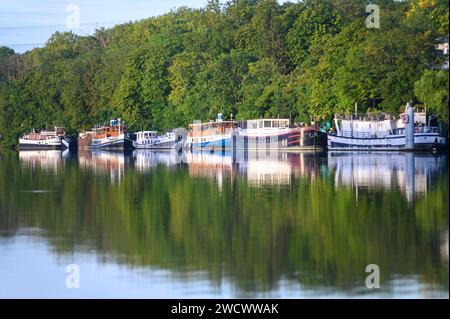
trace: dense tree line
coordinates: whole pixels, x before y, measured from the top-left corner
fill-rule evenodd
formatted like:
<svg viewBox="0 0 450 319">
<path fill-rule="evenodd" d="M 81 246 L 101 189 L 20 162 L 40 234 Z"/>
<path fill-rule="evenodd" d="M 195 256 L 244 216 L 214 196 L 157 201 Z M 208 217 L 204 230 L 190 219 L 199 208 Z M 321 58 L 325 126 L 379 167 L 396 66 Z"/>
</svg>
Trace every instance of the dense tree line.
<svg viewBox="0 0 450 319">
<path fill-rule="evenodd" d="M 210 0 L 204 9 L 180 8 L 165 15 L 119 25 L 110 29 L 99 29 L 91 36 L 79 36 L 72 33 L 54 33 L 43 48 L 37 48 L 23 54 L 15 54 L 10 48 L 0 47 L 0 130 L 2 146 L 14 146 L 19 134 L 32 128 L 55 124 L 63 125 L 71 131 L 78 131 L 113 117 L 123 117 L 134 129 L 149 128 L 161 130 L 185 125 L 195 119 L 211 119 L 220 111 L 228 118 L 232 114 L 237 118 L 288 117 L 296 121 L 327 120 L 335 113 L 349 113 L 357 102 L 361 111 L 380 111 L 399 113 L 410 98 L 426 106 L 443 120 L 448 121 L 448 71 L 436 68 L 444 62 L 435 49 L 437 38 L 448 35 L 448 2 L 444 0 L 379 0 L 375 2 L 380 7 L 380 28 L 366 28 L 367 0 L 305 0 L 301 2 L 279 4 L 274 0 L 233 0 L 226 3 Z"/>
</svg>

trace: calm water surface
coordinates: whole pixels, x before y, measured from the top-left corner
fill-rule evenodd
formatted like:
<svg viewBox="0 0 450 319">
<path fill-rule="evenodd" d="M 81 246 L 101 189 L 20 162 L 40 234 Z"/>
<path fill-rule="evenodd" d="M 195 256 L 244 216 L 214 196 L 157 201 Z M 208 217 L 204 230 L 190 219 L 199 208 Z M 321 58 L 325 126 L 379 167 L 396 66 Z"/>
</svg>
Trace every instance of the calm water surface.
<svg viewBox="0 0 450 319">
<path fill-rule="evenodd" d="M 301 298 L 448 298 L 448 160 L 447 156 L 367 153 L 341 154 L 323 153 L 185 154 L 181 158 L 169 152 L 136 151 L 129 154 L 86 151 L 72 154 L 55 151 L 28 151 L 0 155 L 0 297 L 76 298 L 80 297 L 207 298 L 250 297 Z M 378 264 L 381 276 L 379 289 L 367 289 L 365 285 L 367 264 Z M 80 289 L 68 289 L 65 285 L 68 264 L 78 264 L 80 272 Z"/>
</svg>

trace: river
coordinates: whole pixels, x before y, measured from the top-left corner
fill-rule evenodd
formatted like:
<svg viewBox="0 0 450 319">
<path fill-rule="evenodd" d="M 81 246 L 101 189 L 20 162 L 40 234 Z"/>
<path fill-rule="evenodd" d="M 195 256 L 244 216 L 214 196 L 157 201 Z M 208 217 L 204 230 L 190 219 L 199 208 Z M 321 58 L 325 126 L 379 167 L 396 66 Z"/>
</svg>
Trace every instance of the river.
<svg viewBox="0 0 450 319">
<path fill-rule="evenodd" d="M 297 298 L 448 298 L 448 156 L 442 155 L 387 153 L 269 153 L 233 154 L 189 153 L 180 155 L 168 152 L 135 151 L 130 153 L 97 152 L 23 151 L 0 154 L 0 298 L 7 298 Z M 379 270 L 379 288 L 367 288 L 367 265 L 376 265 Z M 78 282 L 75 288 L 67 285 L 67 278 L 73 274 L 69 265 L 76 265 Z"/>
</svg>

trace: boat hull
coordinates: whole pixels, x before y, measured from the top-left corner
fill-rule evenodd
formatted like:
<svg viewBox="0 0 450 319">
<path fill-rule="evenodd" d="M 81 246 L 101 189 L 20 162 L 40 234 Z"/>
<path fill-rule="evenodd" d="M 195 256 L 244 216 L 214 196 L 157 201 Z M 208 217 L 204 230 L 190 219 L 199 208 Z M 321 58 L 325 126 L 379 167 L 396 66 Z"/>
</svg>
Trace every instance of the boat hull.
<svg viewBox="0 0 450 319">
<path fill-rule="evenodd" d="M 92 138 L 93 138 L 92 134 L 86 134 L 82 136 L 79 136 L 77 140 L 77 145 L 78 149 L 89 149 L 91 146 L 92 142 Z"/>
<path fill-rule="evenodd" d="M 93 138 L 91 144 L 89 148 L 91 149 L 112 150 L 122 150 L 131 149 L 133 148 L 133 144 L 131 140 L 121 135 L 122 136 L 114 137 L 108 137 L 100 139 L 97 139 Z"/>
<path fill-rule="evenodd" d="M 232 134 L 228 134 L 220 137 L 206 137 L 206 140 L 202 142 L 193 142 L 188 139 L 185 145 L 192 151 L 219 151 L 228 150 L 233 148 L 232 138 Z"/>
<path fill-rule="evenodd" d="M 39 145 L 33 144 L 25 144 L 23 143 L 19 145 L 19 149 L 24 150 L 60 150 L 63 148 L 62 145 L 47 145 L 43 144 Z"/>
<path fill-rule="evenodd" d="M 404 134 L 398 135 L 390 135 L 380 138 L 365 138 L 347 137 L 331 135 L 328 135 L 328 149 L 338 151 L 367 150 L 392 151 L 436 151 L 444 149 L 447 147 L 445 138 L 436 133 L 416 133 L 414 136 L 414 148 L 410 149 L 406 148 L 406 137 Z"/>
<path fill-rule="evenodd" d="M 34 140 L 22 139 L 23 138 L 19 139 L 19 149 L 28 150 L 59 150 L 63 148 L 63 146 L 60 138 L 49 139 L 47 140 Z"/>
<path fill-rule="evenodd" d="M 161 149 L 171 149 L 175 146 L 176 142 L 174 141 L 168 141 L 166 142 L 150 144 L 143 144 L 134 142 L 133 145 L 136 149 L 152 149 L 156 150 Z"/>
<path fill-rule="evenodd" d="M 245 150 L 271 149 L 290 150 L 321 150 L 327 147 L 327 138 L 326 134 L 319 131 L 306 130 L 300 129 L 294 129 L 277 134 L 266 135 L 262 134 L 247 134 L 244 132 L 239 132 L 237 138 L 235 146 L 236 149 Z"/>
</svg>

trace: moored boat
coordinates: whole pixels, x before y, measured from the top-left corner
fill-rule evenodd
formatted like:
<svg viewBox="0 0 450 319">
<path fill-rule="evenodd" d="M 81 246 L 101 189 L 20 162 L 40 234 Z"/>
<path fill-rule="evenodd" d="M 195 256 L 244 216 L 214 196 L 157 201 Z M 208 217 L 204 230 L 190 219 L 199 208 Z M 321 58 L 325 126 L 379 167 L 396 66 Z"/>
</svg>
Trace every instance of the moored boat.
<svg viewBox="0 0 450 319">
<path fill-rule="evenodd" d="M 78 147 L 81 149 L 94 149 L 115 150 L 119 150 L 130 149 L 133 147 L 132 142 L 128 137 L 127 128 L 121 119 L 113 119 L 108 123 L 100 125 L 96 125 L 91 131 L 86 131 L 79 134 L 78 141 Z"/>
<path fill-rule="evenodd" d="M 326 147 L 326 134 L 314 126 L 291 128 L 289 119 L 257 119 L 253 120 L 241 121 L 240 126 L 237 132 L 236 147 L 238 149 L 250 150 L 255 149 L 321 149 Z"/>
<path fill-rule="evenodd" d="M 310 149 L 314 150 L 317 149 L 321 150 L 326 149 L 327 145 L 327 133 L 321 130 L 315 125 L 303 127 L 300 130 L 301 134 L 300 137 L 299 144 L 296 148 L 303 149 Z"/>
<path fill-rule="evenodd" d="M 222 120 L 222 114 L 219 114 L 217 120 L 204 123 L 194 123 L 189 125 L 189 131 L 184 145 L 192 151 L 206 150 L 211 151 L 219 151 L 233 148 L 233 143 L 232 138 L 237 126 L 236 121 L 226 121 Z"/>
<path fill-rule="evenodd" d="M 65 133 L 64 128 L 60 127 L 55 127 L 53 131 L 45 130 L 38 130 L 34 129 L 31 133 L 23 135 L 19 140 L 19 149 L 31 149 L 35 150 L 42 149 L 60 149 L 68 147 L 68 142 L 65 138 Z"/>
<path fill-rule="evenodd" d="M 335 116 L 335 125 L 336 131 L 328 136 L 328 149 L 331 150 L 397 150 L 425 150 L 436 151 L 446 147 L 446 141 L 445 137 L 441 136 L 438 127 L 427 125 L 427 117 L 426 112 L 414 112 L 413 107 L 408 104 L 404 114 L 401 114 L 399 118 L 395 118 L 388 114 L 373 115 L 373 114 L 352 115 L 348 117 L 343 117 Z"/>
<path fill-rule="evenodd" d="M 133 146 L 138 149 L 170 149 L 174 147 L 177 141 L 177 137 L 175 132 L 168 132 L 164 135 L 158 135 L 158 131 L 140 131 L 135 133 L 136 138 L 133 142 Z"/>
</svg>

